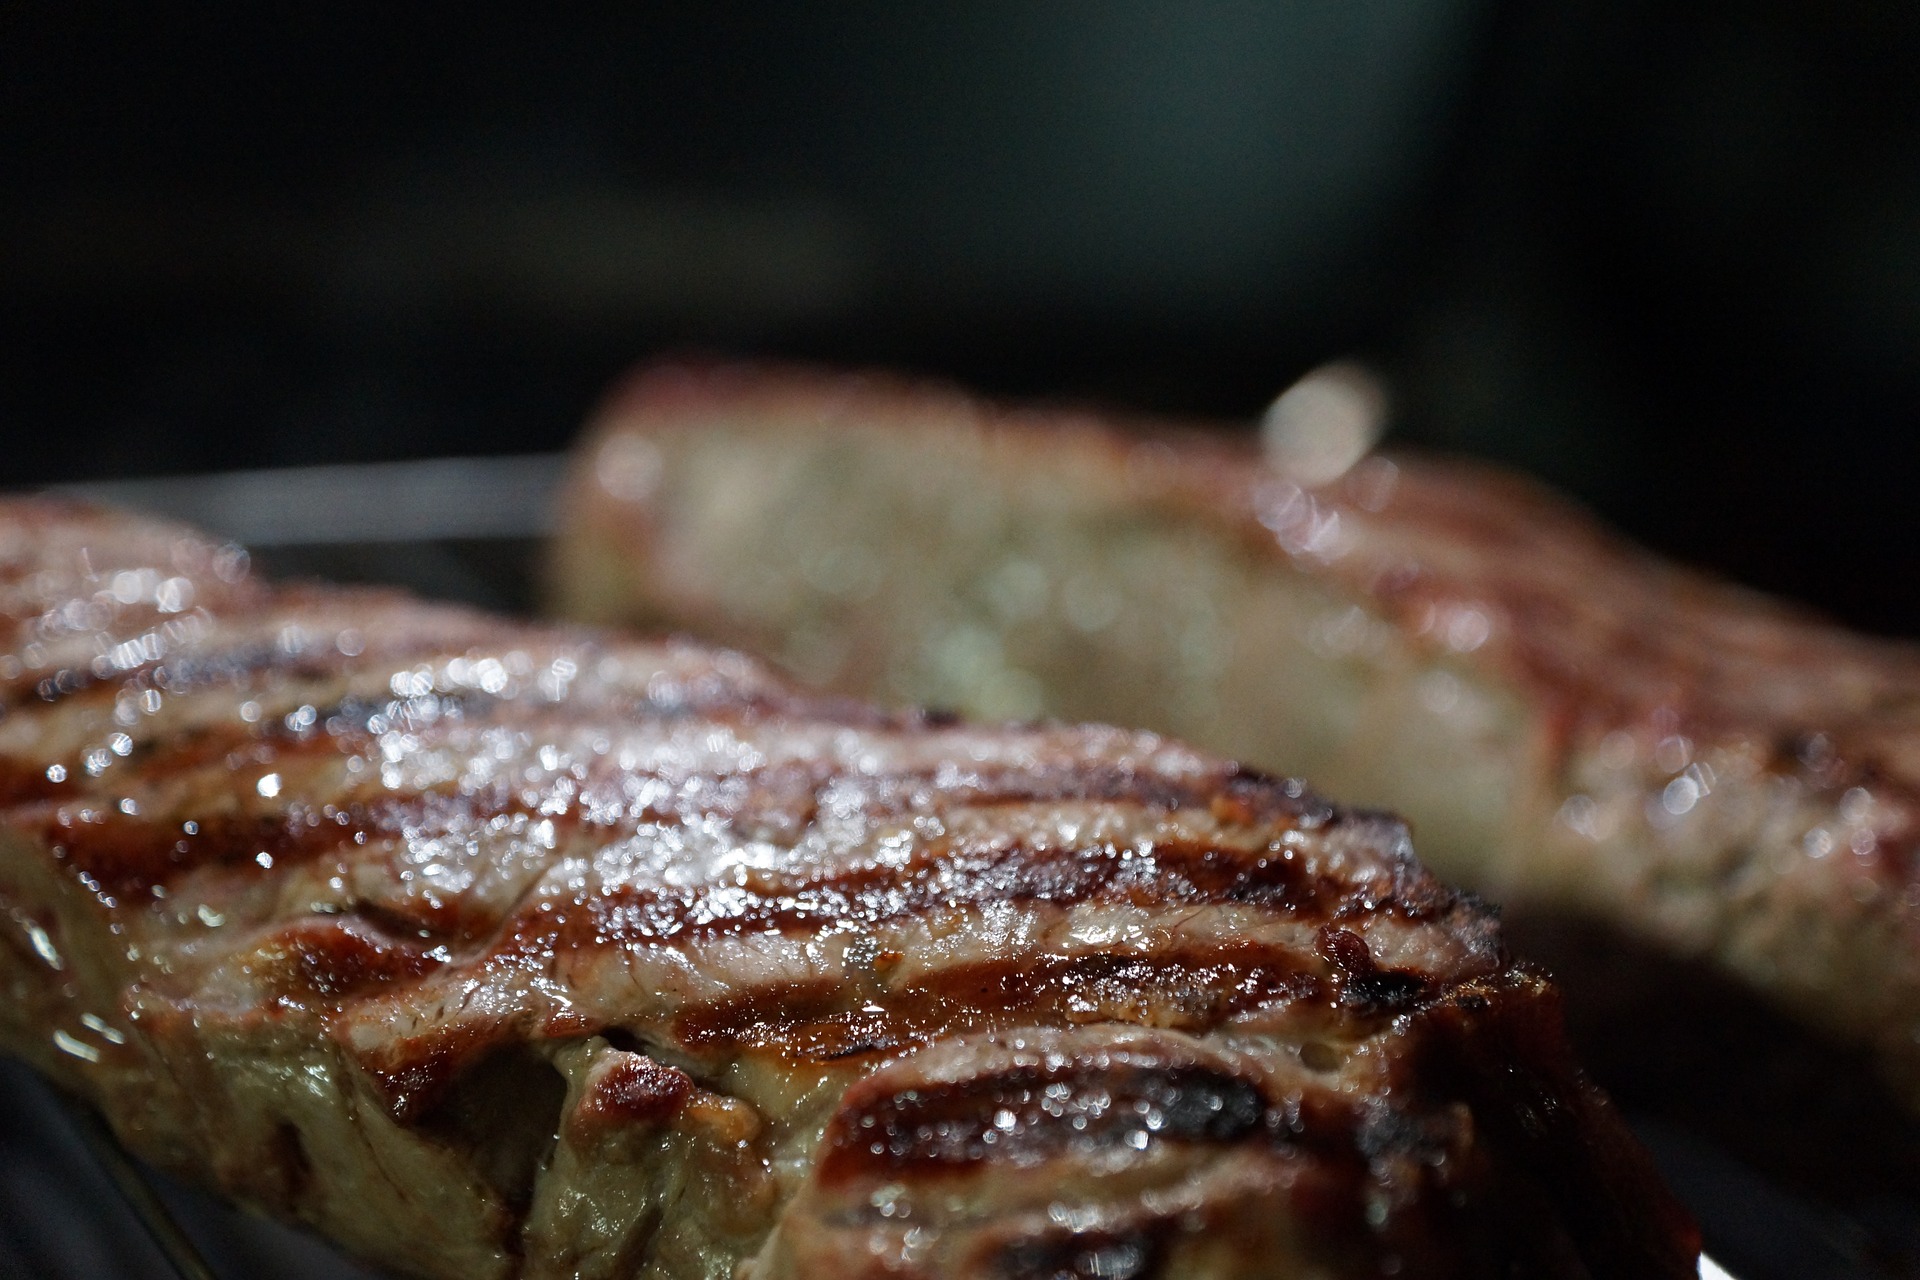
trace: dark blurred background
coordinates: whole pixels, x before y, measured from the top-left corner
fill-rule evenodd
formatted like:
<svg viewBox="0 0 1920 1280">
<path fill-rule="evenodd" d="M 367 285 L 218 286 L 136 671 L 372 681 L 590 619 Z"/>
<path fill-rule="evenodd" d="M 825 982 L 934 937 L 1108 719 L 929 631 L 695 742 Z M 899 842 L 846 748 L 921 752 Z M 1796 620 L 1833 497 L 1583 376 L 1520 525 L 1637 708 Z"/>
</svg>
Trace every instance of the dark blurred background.
<svg viewBox="0 0 1920 1280">
<path fill-rule="evenodd" d="M 1158 4 L 648 6 L 615 19 L 557 21 L 523 5 L 403 6 L 375 17 L 332 6 L 213 4 L 158 10 L 0 7 L 0 485 L 340 460 L 560 449 L 609 378 L 639 356 L 684 348 L 906 365 L 1003 393 L 1253 417 L 1278 388 L 1321 359 L 1357 353 L 1376 362 L 1396 388 L 1399 439 L 1509 459 L 1569 488 L 1644 540 L 1883 631 L 1920 633 L 1920 516 L 1904 446 L 1920 416 L 1920 13 L 1912 3 L 1403 0 Z"/>
</svg>

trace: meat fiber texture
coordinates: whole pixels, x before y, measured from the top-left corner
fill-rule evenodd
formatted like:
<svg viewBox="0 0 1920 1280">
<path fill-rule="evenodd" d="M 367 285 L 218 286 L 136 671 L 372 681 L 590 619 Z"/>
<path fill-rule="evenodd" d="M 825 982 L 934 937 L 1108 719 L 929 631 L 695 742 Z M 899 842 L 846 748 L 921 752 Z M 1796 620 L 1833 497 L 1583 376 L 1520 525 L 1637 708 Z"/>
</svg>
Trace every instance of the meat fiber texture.
<svg viewBox="0 0 1920 1280">
<path fill-rule="evenodd" d="M 1437 872 L 1528 914 L 1588 916 L 1686 962 L 1705 959 L 1808 1023 L 1871 1051 L 1905 1102 L 1920 1110 L 1920 648 L 1853 635 L 1785 605 L 1673 566 L 1623 542 L 1566 502 L 1511 474 L 1463 462 L 1376 454 L 1321 488 L 1307 488 L 1266 464 L 1249 433 L 987 405 L 941 386 L 779 367 L 669 366 L 642 372 L 609 399 L 580 455 L 562 510 L 554 602 L 573 617 L 686 628 L 768 654 L 810 684 L 888 703 L 941 705 L 987 716 L 1054 715 L 1138 724 L 1407 815 Z"/>
<path fill-rule="evenodd" d="M 300 1220 L 398 1272 L 431 1277 L 1450 1277 L 1676 1277 L 1693 1274 L 1696 1237 L 1615 1115 L 1568 1058 L 1553 988 L 1506 958 L 1488 910 L 1437 883 L 1414 861 L 1404 827 L 1144 732 L 1053 724 L 984 727 L 794 693 L 735 653 L 504 621 L 387 593 L 259 583 L 239 551 L 178 527 L 55 503 L 0 503 L 0 792 L 0 1043 L 96 1106 L 134 1152 L 254 1206 Z"/>
</svg>

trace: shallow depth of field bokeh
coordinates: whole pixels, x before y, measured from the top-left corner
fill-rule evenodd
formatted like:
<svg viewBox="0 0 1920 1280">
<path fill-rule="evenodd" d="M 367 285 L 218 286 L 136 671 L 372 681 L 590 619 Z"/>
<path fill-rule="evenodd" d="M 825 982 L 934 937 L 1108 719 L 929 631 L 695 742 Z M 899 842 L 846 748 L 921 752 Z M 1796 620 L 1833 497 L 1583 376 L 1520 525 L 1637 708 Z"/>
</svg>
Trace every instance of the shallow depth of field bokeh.
<svg viewBox="0 0 1920 1280">
<path fill-rule="evenodd" d="M 559 449 L 609 378 L 646 354 L 685 348 L 900 365 L 1002 392 L 1250 418 L 1299 371 L 1334 355 L 1370 359 L 1395 388 L 1397 440 L 1503 457 L 1568 487 L 1645 541 L 1888 632 L 1920 633 L 1920 508 L 1908 500 L 1904 446 L 1920 416 L 1920 8 L 1886 3 L 1746 5 L 1385 0 L 1378 4 L 641 6 L 618 21 L 563 21 L 494 2 L 352 17 L 332 6 L 272 13 L 224 1 L 166 15 L 49 6 L 0 18 L 0 477 L 5 485 L 319 461 Z"/>
</svg>

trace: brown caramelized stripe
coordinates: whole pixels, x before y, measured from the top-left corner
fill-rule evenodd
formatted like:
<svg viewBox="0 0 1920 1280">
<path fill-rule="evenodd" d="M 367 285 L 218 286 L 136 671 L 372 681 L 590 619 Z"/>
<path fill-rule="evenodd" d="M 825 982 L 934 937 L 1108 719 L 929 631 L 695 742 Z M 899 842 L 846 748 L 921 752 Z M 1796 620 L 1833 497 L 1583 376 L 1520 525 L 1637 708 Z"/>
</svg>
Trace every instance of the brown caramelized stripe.
<svg viewBox="0 0 1920 1280">
<path fill-rule="evenodd" d="M 375 1055 L 362 1057 L 362 1064 L 393 1120 L 405 1126 L 418 1123 L 449 1095 L 462 1073 L 484 1058 L 488 1051 L 515 1043 L 516 1029 L 496 1021 L 488 1023 L 459 1023 L 439 1027 L 412 1037 L 395 1037 Z"/>
<path fill-rule="evenodd" d="M 701 886 L 676 891 L 635 889 L 591 903 L 575 918 L 573 941 L 624 941 L 817 924 L 829 918 L 877 921 L 941 905 L 1016 900 L 1240 901 L 1289 909 L 1311 908 L 1349 888 L 1310 880 L 1284 854 L 1249 855 L 1194 842 L 1166 842 L 1147 855 L 1111 849 L 1034 851 L 1017 846 L 948 855 L 935 851 L 908 868 L 870 867 L 824 880 L 806 881 L 769 872 L 743 896 L 731 887 Z M 181 822 L 125 814 L 118 807 L 39 804 L 14 813 L 15 824 L 37 831 L 58 855 L 111 895 L 145 892 L 201 868 L 290 859 L 301 861 L 383 834 L 426 838 L 505 816 L 539 811 L 559 825 L 575 827 L 583 820 L 577 801 L 558 813 L 501 784 L 466 796 L 430 791 L 320 807 L 301 802 L 294 765 L 363 747 L 372 739 L 364 728 L 244 735 L 221 728 L 155 747 L 121 782 L 157 782 L 198 769 L 274 768 L 287 772 L 292 796 L 282 811 L 264 814 L 217 814 Z M 819 789 L 838 780 L 819 769 L 789 769 L 744 776 L 701 775 L 673 780 L 670 794 L 636 806 L 621 825 L 717 817 L 761 824 L 797 806 L 813 811 Z M 1123 796 L 1133 786 L 1105 770 L 1090 779 L 1059 769 L 1049 779 L 1001 789 L 976 781 L 964 803 L 1008 804 Z M 909 793 L 926 784 L 917 774 L 880 779 L 865 799 L 868 817 L 898 816 L 910 810 Z M 1375 888 L 1413 913 L 1423 909 L 1399 875 Z M 1176 803 L 1171 787 L 1151 790 L 1154 805 Z M 432 746 L 450 725 L 444 719 L 421 737 Z M 1204 807 L 1205 792 L 1183 798 Z"/>
<path fill-rule="evenodd" d="M 269 689 L 297 682 L 323 682 L 425 662 L 436 665 L 470 650 L 504 652 L 519 643 L 587 669 L 610 651 L 589 635 L 558 635 L 532 628 L 504 628 L 498 620 L 449 606 L 426 606 L 396 593 L 335 591 L 309 601 L 304 591 L 283 589 L 248 601 L 252 608 L 224 612 L 223 627 L 293 625 L 314 641 L 291 648 L 273 639 L 183 642 L 178 649 L 126 667 L 67 667 L 0 683 L 0 713 L 14 706 L 65 702 L 83 695 L 104 696 L 126 689 L 155 689 L 174 697 L 220 688 Z M 667 680 L 641 692 L 619 696 L 604 710 L 646 718 L 667 719 L 696 716 L 745 721 L 786 717 L 878 730 L 891 727 L 926 728 L 928 718 L 917 713 L 891 714 L 854 700 L 799 694 L 771 684 L 752 684 L 724 671 L 708 670 L 683 681 Z M 332 631 L 288 607 L 322 605 L 365 637 L 366 647 L 349 657 L 332 645 Z M 437 688 L 435 697 L 481 697 L 470 690 Z"/>
<path fill-rule="evenodd" d="M 536 956 L 600 946 L 675 945 L 710 937 L 751 933 L 876 926 L 941 911 L 1014 903 L 1044 903 L 1060 909 L 1096 902 L 1149 907 L 1243 904 L 1286 913 L 1333 919 L 1348 912 L 1396 913 L 1422 919 L 1437 905 L 1424 894 L 1400 892 L 1407 887 L 1392 870 L 1359 885 L 1310 872 L 1291 850 L 1234 850 L 1195 840 L 1154 842 L 1150 851 L 1108 844 L 1082 848 L 1041 847 L 1011 842 L 977 848 L 932 842 L 902 866 L 865 865 L 822 876 L 783 875 L 777 870 L 754 871 L 740 884 L 616 886 L 522 919 L 516 932 L 502 943 L 504 952 Z"/>
<path fill-rule="evenodd" d="M 744 999 L 704 1006 L 681 1015 L 674 1024 L 677 1037 L 692 1048 L 767 1049 L 797 1061 L 825 1061 L 912 1049 L 963 1031 L 1010 1024 L 1063 1026 L 1110 1022 L 1200 1031 L 1245 1012 L 1283 1002 L 1330 1002 L 1329 986 L 1316 974 L 1302 969 L 1299 955 L 1274 946 L 1238 941 L 1205 946 L 1166 947 L 1149 956 L 1112 955 L 1050 956 L 950 966 L 919 977 L 911 989 L 861 995 L 833 983 L 811 988 L 790 986 Z"/>
<path fill-rule="evenodd" d="M 257 950 L 260 968 L 282 1004 L 299 1005 L 331 1003 L 377 988 L 421 977 L 445 963 L 445 952 L 436 954 L 418 943 L 383 937 L 361 922 L 346 918 L 322 917 L 301 921 L 280 930 Z"/>
<path fill-rule="evenodd" d="M 69 775 L 56 782 L 49 776 L 46 765 L 7 757 L 0 757 L 0 809 L 42 801 L 59 799 L 77 794 L 79 787 Z"/>
<path fill-rule="evenodd" d="M 426 605 L 389 589 L 267 585 L 255 582 L 212 582 L 202 579 L 195 584 L 200 610 L 178 615 L 162 614 L 145 605 L 111 606 L 94 624 L 61 630 L 68 640 L 89 632 L 100 652 L 84 665 L 29 671 L 0 686 L 0 706 L 16 706 L 32 699 L 55 704 L 79 695 L 132 686 L 179 694 L 221 687 L 267 687 L 290 680 L 330 679 L 352 669 L 376 668 L 395 660 L 407 662 L 480 643 L 495 645 L 541 634 L 454 606 Z M 366 646 L 349 657 L 333 643 L 341 629 L 360 630 Z M 209 607 L 217 617 L 209 626 Z"/>
<path fill-rule="evenodd" d="M 232 721 L 201 725 L 144 739 L 135 738 L 127 756 L 113 765 L 111 775 L 97 781 L 84 777 L 77 761 L 68 761 L 67 793 L 108 790 L 135 782 L 159 782 L 209 765 L 235 769 L 248 763 L 267 764 L 289 758 L 361 751 L 389 728 L 400 728 L 419 737 L 424 734 L 443 735 L 460 724 L 487 724 L 498 718 L 503 702 L 484 693 L 461 690 L 409 698 L 347 697 L 322 706 L 301 708 L 313 712 L 302 728 L 290 727 L 284 718 L 276 715 L 256 724 Z M 427 737 L 422 745 L 435 745 L 435 738 Z"/>
<path fill-rule="evenodd" d="M 1143 1061 L 1084 1054 L 1078 1058 L 1010 1068 L 953 1081 L 918 1081 L 897 1089 L 882 1077 L 854 1086 L 826 1132 L 818 1175 L 822 1185 L 966 1171 L 985 1163 L 1033 1164 L 1065 1154 L 1121 1147 L 1144 1152 L 1153 1143 L 1230 1144 L 1263 1134 L 1285 1132 L 1284 1122 L 1255 1083 L 1213 1065 Z"/>
<path fill-rule="evenodd" d="M 251 813 L 214 813 L 181 821 L 127 813 L 109 805 L 23 806 L 7 816 L 11 825 L 39 836 L 59 859 L 87 878 L 98 891 L 116 896 L 145 892 L 203 868 L 229 868 L 258 871 L 306 862 L 351 845 L 364 845 L 378 838 L 425 839 L 479 827 L 490 820 L 528 810 L 499 786 L 469 796 L 437 791 L 381 794 L 364 801 L 314 805 L 296 797 L 280 809 Z M 288 770 L 303 753 L 328 754 L 335 746 L 323 735 L 290 741 L 272 756 L 245 762 Z M 240 769 L 243 762 L 228 758 L 227 768 Z"/>
<path fill-rule="evenodd" d="M 697 1089 L 688 1073 L 639 1053 L 615 1051 L 593 1076 L 582 1098 L 566 1121 L 570 1137 L 577 1142 L 589 1140 L 594 1135 L 617 1127 L 658 1125 L 673 1119 Z"/>
<path fill-rule="evenodd" d="M 301 771 L 327 758 L 363 751 L 374 741 L 383 717 L 400 721 L 406 702 L 349 700 L 316 713 L 314 728 L 291 730 L 278 720 L 261 727 L 222 725 L 140 745 L 128 759 L 115 765 L 116 790 L 166 784 L 198 770 L 285 772 L 290 798 L 280 810 L 262 813 L 210 813 L 195 817 L 128 815 L 110 803 L 84 807 L 75 803 L 71 781 L 54 795 L 69 802 L 57 808 L 45 801 L 8 816 L 13 824 L 37 832 L 57 856 L 89 879 L 99 891 L 115 896 L 145 893 L 204 868 L 264 868 L 304 862 L 381 837 L 431 838 L 535 809 L 499 785 L 466 796 L 440 791 L 386 793 L 365 801 L 313 805 L 299 795 Z M 442 695 L 432 733 L 408 726 L 423 745 L 432 746 L 460 722 L 471 723 L 499 705 L 483 695 Z M 14 780 L 0 770 L 0 787 Z"/>
<path fill-rule="evenodd" d="M 1294 780 L 1272 778 L 1232 766 L 1197 775 L 1172 777 L 1098 761 L 977 766 L 961 770 L 950 764 L 872 774 L 850 773 L 829 761 L 778 763 L 752 771 L 672 777 L 673 794 L 632 815 L 638 820 L 661 821 L 722 817 L 753 827 L 784 831 L 792 840 L 817 819 L 824 804 L 841 815 L 881 821 L 928 813 L 948 817 L 965 810 L 1056 804 L 1130 805 L 1149 812 L 1170 813 L 1185 810 L 1208 814 L 1225 824 L 1318 830 L 1342 819 L 1339 812 Z M 1451 900 L 1444 891 L 1428 885 L 1409 860 L 1382 889 L 1410 913 Z M 627 776 L 666 777 L 627 770 Z"/>
<path fill-rule="evenodd" d="M 364 749 L 374 736 L 370 723 L 407 705 L 399 700 L 347 699 L 317 710 L 310 728 L 293 729 L 277 715 L 258 725 L 236 722 L 202 725 L 146 739 L 135 738 L 128 755 L 113 762 L 110 776 L 97 779 L 87 776 L 79 760 L 53 761 L 0 757 L 0 809 L 41 800 L 124 792 L 130 785 L 163 782 L 198 769 L 218 766 L 232 771 L 251 763 L 263 765 Z M 483 695 L 463 694 L 440 695 L 436 700 L 444 714 L 455 718 L 488 701 Z M 65 774 L 57 784 L 48 777 L 48 764 L 58 764 Z"/>
<path fill-rule="evenodd" d="M 976 807 L 1059 802 L 1130 802 L 1143 808 L 1171 812 L 1184 809 L 1203 810 L 1228 826 L 1283 825 L 1315 829 L 1336 818 L 1334 807 L 1308 792 L 1299 780 L 1278 778 L 1240 766 L 1227 766 L 1198 775 L 1169 776 L 1103 762 L 1081 762 L 982 769 L 977 777 L 940 782 L 944 804 Z M 938 771 L 897 776 L 931 783 L 941 776 Z"/>
<path fill-rule="evenodd" d="M 56 859 L 70 866 L 93 891 L 121 900 L 152 894 L 195 872 L 221 868 L 263 878 L 276 869 L 305 864 L 346 848 L 428 825 L 440 796 L 400 797 L 383 801 L 311 808 L 300 803 L 272 813 L 215 815 L 180 823 L 127 815 L 113 808 L 78 808 L 70 804 L 59 809 L 15 812 L 8 819 L 16 827 L 35 831 Z"/>
<path fill-rule="evenodd" d="M 375 833 L 397 827 L 403 803 L 381 809 L 363 805 L 312 810 L 300 805 L 269 815 L 227 814 L 182 824 L 155 821 L 109 809 L 22 811 L 8 817 L 16 828 L 35 830 L 57 859 L 68 864 L 98 892 L 117 898 L 149 892 L 191 871 L 212 867 L 249 868 L 264 875 L 267 867 L 307 861 L 348 844 L 363 842 Z"/>
<path fill-rule="evenodd" d="M 1132 802 L 1155 810 L 1202 809 L 1229 825 L 1262 822 L 1319 826 L 1332 811 L 1298 785 L 1226 767 L 1206 776 L 1170 778 L 1102 763 L 1037 768 L 990 767 L 952 779 L 933 768 L 854 780 L 858 807 L 868 818 L 917 810 L 936 802 L 981 807 L 1049 802 Z M 419 818 L 401 805 L 374 812 L 357 806 L 325 807 L 318 822 L 290 776 L 289 804 L 283 817 L 210 817 L 180 826 L 128 820 L 109 808 L 46 834 L 81 871 L 114 895 L 145 891 L 202 866 L 311 856 Z M 563 709 L 462 691 L 409 700 L 353 699 L 319 710 L 308 728 L 290 729 L 277 717 L 260 726 L 220 725 L 137 743 L 131 757 L 114 763 L 111 786 L 164 784 L 197 769 L 288 766 L 306 758 L 364 750 L 388 725 L 405 723 L 422 747 L 441 745 L 455 724 L 575 722 Z M 825 763 L 771 767 L 751 774 L 702 775 L 674 780 L 672 799 L 625 815 L 632 823 L 718 816 L 772 826 L 812 821 L 825 788 L 845 787 L 850 780 Z M 330 649 L 312 659 L 305 650 L 257 645 L 172 661 L 151 674 L 170 688 L 252 678 L 265 670 L 283 676 L 341 673 L 345 661 Z M 727 712 L 750 718 L 768 711 L 817 713 L 819 706 L 787 706 L 790 696 L 747 689 L 731 679 L 699 677 L 635 701 L 627 710 L 644 719 Z M 82 778 L 76 761 L 61 784 L 21 767 L 0 770 L 0 799 L 16 804 L 105 791 L 109 783 Z M 1210 869 L 1206 853 L 1186 858 L 1188 895 L 1271 899 L 1284 875 L 1236 893 L 1227 883 L 1239 875 L 1226 854 Z M 820 887 L 782 896 L 789 916 L 808 917 L 888 891 L 877 883 L 848 892 Z M 923 717 L 880 718 L 876 712 L 835 703 L 829 707 L 843 722 L 873 721 L 899 732 L 927 731 Z M 534 808 L 502 793 L 468 800 L 469 816 L 478 819 Z M 1000 879 L 1013 896 L 1072 895 L 1073 885 L 1029 875 L 1023 885 Z M 668 914 L 706 915 L 698 903 L 663 904 Z M 577 809 L 552 815 L 563 824 L 579 820 Z M 428 702 L 426 723 L 419 723 L 415 703 Z M 343 829 L 330 837 L 326 821 Z"/>
</svg>

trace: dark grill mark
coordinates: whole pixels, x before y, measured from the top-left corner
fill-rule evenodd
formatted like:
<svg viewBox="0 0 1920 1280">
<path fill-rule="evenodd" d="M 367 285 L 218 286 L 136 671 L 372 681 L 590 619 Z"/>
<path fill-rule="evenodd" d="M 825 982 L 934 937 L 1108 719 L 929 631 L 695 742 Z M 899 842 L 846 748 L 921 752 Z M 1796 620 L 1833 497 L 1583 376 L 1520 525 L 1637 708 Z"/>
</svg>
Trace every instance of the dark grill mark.
<svg viewBox="0 0 1920 1280">
<path fill-rule="evenodd" d="M 1341 994 L 1346 1003 L 1368 1009 L 1398 1011 L 1414 1006 L 1430 993 L 1433 984 L 1427 976 L 1418 973 L 1380 968 L 1374 959 L 1364 939 L 1350 931 L 1329 925 L 1322 927 L 1317 936 L 1317 950 L 1344 975 Z"/>
<path fill-rule="evenodd" d="M 1207 1065 L 1089 1061 L 1084 1057 L 1057 1067 L 1019 1067 L 953 1082 L 923 1082 L 899 1091 L 856 1087 L 827 1132 L 819 1176 L 826 1185 L 852 1178 L 910 1178 L 940 1171 L 957 1172 L 988 1163 L 1032 1164 L 1070 1153 L 1122 1148 L 1143 1151 L 1155 1143 L 1230 1144 L 1264 1131 L 1268 1107 L 1257 1085 Z"/>
<path fill-rule="evenodd" d="M 362 750 L 388 727 L 411 731 L 429 747 L 460 723 L 484 723 L 498 716 L 500 701 L 482 693 L 458 691 L 419 698 L 349 697 L 315 708 L 307 728 L 290 728 L 282 715 L 269 715 L 259 724 L 232 722 L 199 725 L 146 738 L 137 737 L 140 726 L 135 724 L 132 747 L 125 760 L 115 762 L 110 775 L 96 780 L 86 777 L 77 760 L 63 762 L 69 774 L 62 794 L 122 792 L 131 784 L 164 782 L 203 768 L 235 769 L 249 763 L 265 765 L 319 755 L 346 754 Z"/>
<path fill-rule="evenodd" d="M 118 898 L 141 894 L 199 868 L 224 867 L 268 873 L 262 857 L 274 866 L 307 861 L 344 846 L 371 839 L 377 833 L 397 829 L 405 812 L 422 806 L 403 802 L 381 806 L 358 804 L 314 810 L 299 806 L 268 814 L 225 814 L 183 824 L 126 815 L 112 809 L 88 810 L 84 815 L 44 811 L 31 826 L 56 857 L 69 865 L 103 895 Z M 26 815 L 18 814 L 9 820 L 26 829 Z"/>
<path fill-rule="evenodd" d="M 1018 1021 L 1028 1025 L 1070 1026 L 1104 1021 L 1203 1031 L 1243 1012 L 1285 1002 L 1327 1002 L 1323 980 L 1301 968 L 1301 957 L 1273 947 L 1237 941 L 1212 947 L 1167 948 L 1151 956 L 1090 955 L 957 965 L 928 974 L 906 990 L 862 994 L 837 987 L 780 988 L 750 998 L 702 1007 L 675 1020 L 677 1038 L 691 1047 L 771 1050 L 795 1061 L 822 1061 L 903 1051 L 966 1030 Z"/>
<path fill-rule="evenodd" d="M 627 887 L 601 892 L 523 922 L 519 933 L 505 944 L 508 951 L 530 956 L 594 946 L 677 945 L 703 938 L 778 930 L 809 932 L 837 926 L 875 926 L 936 912 L 999 904 L 1042 903 L 1062 910 L 1079 903 L 1110 902 L 1146 907 L 1242 903 L 1280 912 L 1325 915 L 1355 892 L 1352 886 L 1305 873 L 1300 863 L 1277 853 L 1233 851 L 1202 843 L 1156 842 L 1150 854 L 1128 847 L 1040 848 L 1010 843 L 984 849 L 931 845 L 902 867 L 865 867 L 813 879 L 762 872 L 742 884 Z"/>
<path fill-rule="evenodd" d="M 1278 779 L 1236 766 L 1198 777 L 1170 777 L 1098 762 L 987 770 L 978 783 L 964 782 L 944 789 L 945 802 L 977 806 L 1062 802 L 1130 802 L 1146 809 L 1170 812 L 1185 809 L 1207 811 L 1226 825 L 1271 825 L 1317 829 L 1334 820 L 1337 811 L 1293 781 Z"/>
<path fill-rule="evenodd" d="M 445 963 L 445 953 L 437 955 L 417 943 L 386 938 L 349 920 L 322 918 L 300 922 L 283 929 L 258 949 L 260 962 L 283 1003 L 295 1005 L 336 1004 L 347 997 L 421 977 Z"/>
<path fill-rule="evenodd" d="M 312 832 L 314 812 L 354 814 L 347 835 L 372 832 L 380 818 L 299 790 L 300 762 L 366 751 L 379 731 L 402 726 L 426 749 L 443 747 L 456 726 L 521 725 L 533 731 L 578 723 L 580 708 L 494 699 L 479 693 L 432 694 L 429 720 L 414 722 L 408 701 L 357 697 L 317 710 L 309 727 L 291 730 L 277 716 L 258 726 L 224 724 L 142 741 L 101 780 L 86 779 L 75 760 L 59 784 L 23 766 L 0 772 L 0 799 L 17 804 L 97 793 L 109 801 L 134 789 L 182 783 L 216 796 L 223 784 L 213 777 L 198 789 L 187 775 L 253 768 L 288 770 L 285 816 L 198 817 L 190 808 L 151 823 L 124 820 L 104 807 L 86 824 L 46 834 L 89 875 L 118 894 L 148 889 L 201 865 L 224 865 L 258 856 L 309 856 L 339 843 Z M 1070 762 L 1036 768 L 987 768 L 952 782 L 927 769 L 849 780 L 824 764 L 777 765 L 749 774 L 701 775 L 676 779 L 670 799 L 624 815 L 627 825 L 722 817 L 764 837 L 795 839 L 815 817 L 827 789 L 853 787 L 856 807 L 869 821 L 916 812 L 1057 802 L 1134 803 L 1151 810 L 1223 808 L 1238 823 L 1260 815 L 1280 825 L 1323 825 L 1331 812 L 1316 800 L 1300 800 L 1300 786 L 1229 771 L 1197 778 L 1170 779 L 1100 763 Z M 1249 871 L 1241 855 L 1210 848 L 1168 848 L 1157 850 L 1150 861 L 1181 876 L 1175 892 L 1197 901 L 1219 896 L 1280 906 L 1296 894 L 1298 877 L 1279 856 Z M 1149 877 L 1091 853 L 1077 870 L 1058 857 L 1046 860 L 998 858 L 992 852 L 970 856 L 974 868 L 993 882 L 977 889 L 1023 897 L 1076 897 L 1090 878 L 1121 884 Z M 882 894 L 938 895 L 939 885 L 885 886 L 883 872 L 865 886 L 804 885 L 766 905 L 775 914 L 815 920 L 843 904 L 854 909 Z M 674 932 L 672 915 L 703 916 L 699 903 L 657 901 L 638 925 L 642 933 Z M 210 664 L 208 670 L 252 670 L 288 657 L 270 645 Z M 503 795 L 472 798 L 469 810 L 484 816 L 539 807 Z M 629 709 L 640 717 L 672 718 L 676 697 Z M 704 693 L 744 712 L 753 700 L 732 688 Z M 553 817 L 572 823 L 579 815 L 570 809 Z M 628 784 L 642 776 L 626 771 L 619 780 Z M 899 722 L 903 732 L 918 725 L 909 717 Z M 637 923 L 631 911 L 615 928 Z"/>
</svg>

